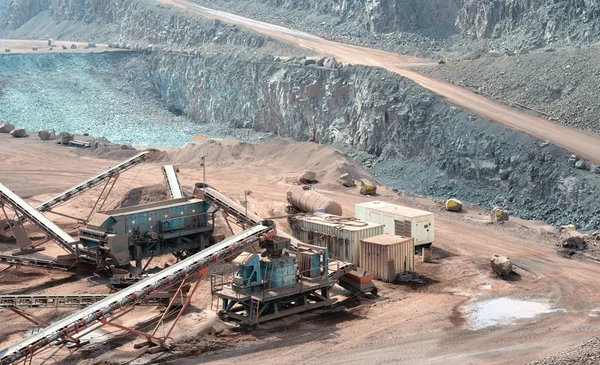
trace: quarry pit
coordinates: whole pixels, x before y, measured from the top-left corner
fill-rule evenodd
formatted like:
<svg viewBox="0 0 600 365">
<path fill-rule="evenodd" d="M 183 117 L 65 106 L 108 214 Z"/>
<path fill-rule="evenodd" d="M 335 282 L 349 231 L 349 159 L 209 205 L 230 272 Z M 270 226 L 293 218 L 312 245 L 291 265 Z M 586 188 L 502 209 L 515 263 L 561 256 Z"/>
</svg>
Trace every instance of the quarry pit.
<svg viewBox="0 0 600 365">
<path fill-rule="evenodd" d="M 214 309 L 212 280 L 201 281 L 177 327 L 170 352 L 144 352 L 134 347 L 137 335 L 108 324 L 90 332 L 77 350 L 54 345 L 33 358 L 33 362 L 102 363 L 271 363 L 308 361 L 421 364 L 456 363 L 561 363 L 593 351 L 598 331 L 596 297 L 600 219 L 600 139 L 594 113 L 598 106 L 587 81 L 568 76 L 572 67 L 597 79 L 595 66 L 584 61 L 598 51 L 590 42 L 598 35 L 573 24 L 570 40 L 556 32 L 555 40 L 526 38 L 532 19 L 556 11 L 543 5 L 524 13 L 518 30 L 494 23 L 494 37 L 471 15 L 478 12 L 459 0 L 449 2 L 457 21 L 438 22 L 430 2 L 390 1 L 411 9 L 412 21 L 389 9 L 363 10 L 348 2 L 340 9 L 312 4 L 234 1 L 139 0 L 89 3 L 76 1 L 0 1 L 0 119 L 29 131 L 24 139 L 0 132 L 0 182 L 32 207 L 147 150 L 153 158 L 121 174 L 106 200 L 107 208 L 117 209 L 169 200 L 160 166 L 175 165 L 184 196 L 196 198 L 198 183 L 207 183 L 250 214 L 273 220 L 279 231 L 292 232 L 285 194 L 307 169 L 317 174 L 311 188 L 340 204 L 345 215 L 354 216 L 354 205 L 376 200 L 434 213 L 436 238 L 429 258 L 417 248 L 413 281 L 375 282 L 378 296 L 357 297 L 338 285 L 330 288 L 336 304 L 260 323 L 250 331 L 238 331 Z M 1 273 L 2 295 L 109 295 L 109 277 L 102 271 L 47 271 L 19 265 Z M 35 308 L 28 312 L 40 323 L 34 327 L 23 317 L 2 306 L 0 312 L 8 325 L 0 334 L 1 349 L 7 348 L 78 310 L 71 308 Z M 104 191 L 99 186 L 63 205 L 51 218 L 60 229 L 76 237 L 82 224 L 68 217 L 86 217 Z M 109 320 L 120 326 L 148 332 L 165 308 L 140 306 Z M 550 78 L 528 76 L 532 85 L 509 85 L 500 75 L 519 79 L 519 63 L 548 63 Z M 26 255 L 44 260 L 62 255 L 61 247 L 31 225 L 25 226 L 32 241 L 46 250 Z M 503 279 L 489 271 L 489 258 L 499 252 L 515 263 L 511 276 Z M 230 229 L 218 212 L 213 235 L 222 243 L 248 228 L 248 220 Z M 157 256 L 148 262 L 148 272 L 155 274 L 189 257 L 191 253 Z M 38 138 L 39 130 L 69 133 L 84 142 L 84 149 Z M 11 234 L 0 237 L 2 255 L 11 256 L 18 242 Z M 508 223 L 490 219 L 490 209 L 499 207 L 511 215 Z M 377 185 L 377 196 L 361 195 L 361 180 Z M 450 197 L 465 204 L 458 214 L 444 208 Z M 583 244 L 566 244 L 565 234 L 582 236 Z M 345 173 L 358 185 L 348 187 L 339 183 Z M 583 14 L 566 6 L 561 14 Z M 503 73 L 486 77 L 492 67 Z M 380 28 L 384 17 L 392 27 Z"/>
</svg>

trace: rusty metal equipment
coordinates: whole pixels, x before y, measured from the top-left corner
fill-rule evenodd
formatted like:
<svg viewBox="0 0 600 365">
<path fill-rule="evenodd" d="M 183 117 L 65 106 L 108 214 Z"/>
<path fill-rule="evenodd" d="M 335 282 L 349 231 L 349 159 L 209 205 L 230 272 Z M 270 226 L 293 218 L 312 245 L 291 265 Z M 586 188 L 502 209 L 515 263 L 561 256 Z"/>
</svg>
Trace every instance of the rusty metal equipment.
<svg viewBox="0 0 600 365">
<path fill-rule="evenodd" d="M 337 301 L 330 296 L 330 290 L 342 277 L 355 268 L 354 264 L 339 262 L 329 263 L 327 249 L 302 243 L 297 246 L 295 250 L 290 250 L 290 239 L 276 237 L 262 244 L 265 250 L 261 255 L 247 252 L 239 256 L 233 263 L 238 267 L 235 275 L 220 275 L 214 274 L 211 278 L 211 293 L 218 298 L 217 311 L 222 318 L 230 318 L 240 321 L 241 328 L 251 328 L 259 323 L 319 308 L 329 307 Z"/>
<path fill-rule="evenodd" d="M 202 200 L 193 198 L 180 199 L 122 208 L 95 214 L 87 225 L 80 228 L 79 237 L 84 250 L 88 253 L 85 259 L 92 260 L 97 267 L 119 267 L 128 266 L 130 261 L 135 261 L 137 268 L 142 269 L 142 259 L 169 253 L 173 253 L 180 258 L 184 258 L 209 246 L 214 227 L 214 213 L 208 211 L 209 205 Z"/>
<path fill-rule="evenodd" d="M 252 227 L 180 262 L 121 291 L 111 295 L 81 311 L 72 314 L 56 322 L 33 335 L 7 348 L 0 351 L 0 365 L 8 365 L 22 360 L 26 360 L 45 347 L 60 345 L 68 341 L 76 343 L 80 337 L 91 330 L 95 329 L 98 324 L 111 325 L 147 339 L 146 345 L 169 349 L 172 345 L 170 335 L 181 316 L 189 304 L 200 282 L 211 266 L 222 261 L 236 256 L 254 244 L 263 242 L 275 236 L 276 230 L 273 222 L 265 221 L 263 225 Z M 156 335 L 158 328 L 164 324 L 165 315 L 161 319 L 152 333 L 145 333 L 113 323 L 110 319 L 150 297 L 155 293 L 170 288 L 179 287 L 174 297 L 178 297 L 178 293 L 185 283 L 196 281 L 195 285 L 171 326 L 161 338 Z M 171 307 L 173 303 L 169 303 L 165 316 Z"/>
</svg>

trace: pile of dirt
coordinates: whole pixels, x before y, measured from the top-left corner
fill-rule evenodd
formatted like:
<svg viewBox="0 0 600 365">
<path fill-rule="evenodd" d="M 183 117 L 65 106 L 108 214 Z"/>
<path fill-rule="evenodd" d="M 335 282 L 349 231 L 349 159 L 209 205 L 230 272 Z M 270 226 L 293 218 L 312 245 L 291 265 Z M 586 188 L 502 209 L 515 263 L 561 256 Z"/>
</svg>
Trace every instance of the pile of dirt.
<svg viewBox="0 0 600 365">
<path fill-rule="evenodd" d="M 224 143 L 213 140 L 209 140 L 194 144 L 190 144 L 183 148 L 169 150 L 165 153 L 156 156 L 154 160 L 159 163 L 169 163 L 181 166 L 199 166 L 201 156 L 206 155 L 206 164 L 212 168 L 221 166 L 226 167 L 232 167 L 237 166 L 246 168 L 254 166 L 267 169 L 275 174 L 287 173 L 300 175 L 304 170 L 308 169 L 317 172 L 317 180 L 323 183 L 334 183 L 343 173 L 348 173 L 356 179 L 366 178 L 379 182 L 368 169 L 358 164 L 345 154 L 330 147 L 314 143 L 297 142 L 279 138 L 268 142 L 256 144 L 242 142 L 238 143 Z"/>
<path fill-rule="evenodd" d="M 563 353 L 532 362 L 528 365 L 594 365 L 600 363 L 600 338 L 597 337 L 583 344 L 568 350 Z"/>
</svg>

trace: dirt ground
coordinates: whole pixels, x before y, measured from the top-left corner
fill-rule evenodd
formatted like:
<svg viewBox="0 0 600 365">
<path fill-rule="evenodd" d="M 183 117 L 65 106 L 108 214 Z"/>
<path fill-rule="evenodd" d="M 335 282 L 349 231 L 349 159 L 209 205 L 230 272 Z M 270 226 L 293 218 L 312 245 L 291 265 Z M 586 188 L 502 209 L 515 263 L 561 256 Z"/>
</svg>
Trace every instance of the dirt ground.
<svg viewBox="0 0 600 365">
<path fill-rule="evenodd" d="M 91 335 L 92 343 L 77 351 L 53 347 L 37 355 L 33 363 L 110 363 L 229 364 L 236 360 L 245 364 L 326 362 L 332 364 L 352 363 L 453 364 L 522 364 L 572 347 L 600 334 L 600 283 L 600 267 L 597 263 L 564 258 L 556 253 L 556 230 L 539 222 L 512 221 L 501 225 L 488 224 L 487 212 L 470 206 L 461 214 L 444 212 L 442 202 L 399 195 L 390 189 L 382 188 L 377 199 L 429 210 L 436 213 L 436 238 L 433 263 L 417 262 L 417 271 L 427 279 L 423 285 L 378 284 L 380 297 L 376 299 L 347 299 L 347 293 L 338 288 L 334 291 L 341 301 L 334 309 L 301 314 L 263 324 L 250 334 L 239 334 L 229 331 L 230 325 L 215 319 L 208 283 L 204 283 L 173 336 L 177 344 L 174 353 L 145 355 L 131 346 L 136 339 L 113 329 L 102 328 Z M 358 195 L 358 188 L 345 188 L 334 182 L 342 169 L 367 178 L 370 172 L 354 164 L 341 153 L 320 145 L 279 140 L 258 145 L 210 142 L 198 137 L 197 145 L 156 153 L 156 159 L 122 174 L 110 204 L 116 204 L 132 188 L 162 184 L 161 163 L 174 163 L 180 167 L 180 179 L 185 191 L 203 178 L 198 157 L 207 152 L 207 182 L 234 199 L 243 200 L 244 190 L 251 190 L 249 208 L 265 218 L 284 215 L 285 193 L 296 176 L 305 169 L 317 171 L 320 182 L 316 188 L 340 203 L 347 215 L 353 215 L 353 204 L 374 199 Z M 33 204 L 74 185 L 125 158 L 131 151 L 90 151 L 63 147 L 31 138 L 16 139 L 0 134 L 0 181 Z M 48 272 L 31 268 L 18 268 L 0 273 L 1 294 L 32 293 L 108 293 L 105 275 L 99 274 Z M 500 298 L 543 303 L 551 309 L 536 316 L 506 324 L 476 329 L 472 306 L 485 300 Z M 2 309 L 0 315 L 5 324 L 0 331 L 0 348 L 16 342 L 35 327 L 8 310 Z M 116 319 L 120 323 L 148 330 L 159 313 L 157 308 L 141 307 Z M 510 256 L 517 267 L 510 281 L 498 280 L 490 271 L 489 260 L 494 252 Z M 63 212 L 84 217 L 94 203 L 94 192 L 89 192 L 59 209 Z M 29 312 L 47 323 L 65 314 L 67 310 L 34 309 Z M 48 216 L 70 233 L 76 230 L 75 224 L 66 217 Z M 49 243 L 40 255 L 53 256 L 62 252 Z M 6 253 L 16 246 L 4 238 L 0 249 Z M 160 267 L 173 261 L 167 257 L 155 262 Z M 285 220 L 278 220 L 279 228 L 286 229 Z"/>
</svg>

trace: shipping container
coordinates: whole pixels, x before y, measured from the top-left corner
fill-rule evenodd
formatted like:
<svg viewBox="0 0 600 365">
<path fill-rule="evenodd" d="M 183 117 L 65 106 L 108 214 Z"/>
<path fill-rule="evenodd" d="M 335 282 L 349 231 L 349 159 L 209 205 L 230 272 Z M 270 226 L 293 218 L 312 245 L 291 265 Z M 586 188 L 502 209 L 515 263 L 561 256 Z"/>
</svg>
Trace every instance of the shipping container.
<svg viewBox="0 0 600 365">
<path fill-rule="evenodd" d="M 434 241 L 434 214 L 430 212 L 425 211 L 378 201 L 363 203 L 355 205 L 355 218 L 369 222 L 383 224 L 385 227 L 385 233 L 414 238 L 414 244 L 417 248 L 424 247 L 430 247 Z"/>
<path fill-rule="evenodd" d="M 360 249 L 360 258 L 359 267 L 366 270 L 374 273 L 376 279 L 388 282 L 393 281 L 397 275 L 414 271 L 414 260 L 415 254 L 414 239 L 410 237 L 405 237 L 389 234 L 384 234 L 377 236 L 368 238 L 361 240 Z"/>
<path fill-rule="evenodd" d="M 293 236 L 303 242 L 322 247 L 328 248 L 330 257 L 339 260 L 356 264 L 359 263 L 360 240 L 371 237 L 383 234 L 384 226 L 380 224 L 374 223 L 364 222 L 352 217 L 342 217 L 334 215 L 322 213 L 316 213 L 311 215 L 300 215 L 290 218 L 290 226 Z"/>
</svg>

